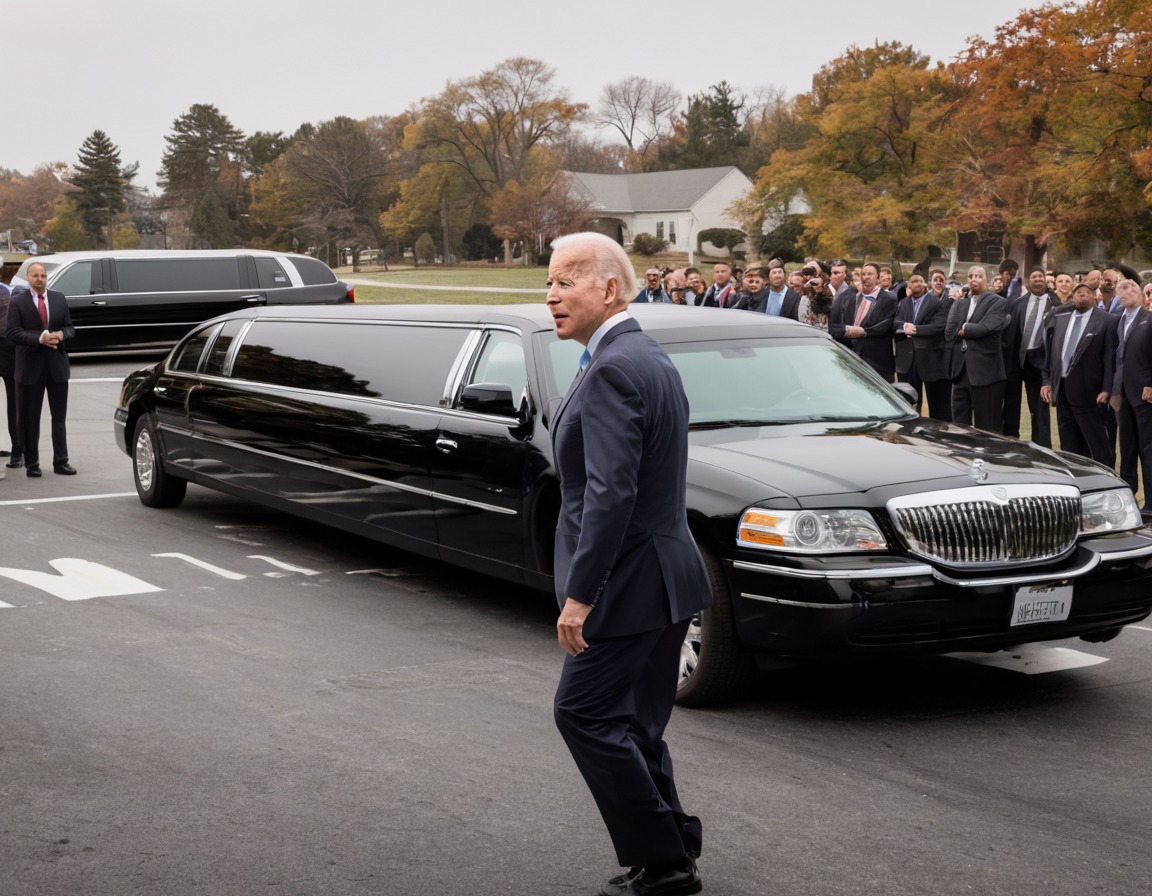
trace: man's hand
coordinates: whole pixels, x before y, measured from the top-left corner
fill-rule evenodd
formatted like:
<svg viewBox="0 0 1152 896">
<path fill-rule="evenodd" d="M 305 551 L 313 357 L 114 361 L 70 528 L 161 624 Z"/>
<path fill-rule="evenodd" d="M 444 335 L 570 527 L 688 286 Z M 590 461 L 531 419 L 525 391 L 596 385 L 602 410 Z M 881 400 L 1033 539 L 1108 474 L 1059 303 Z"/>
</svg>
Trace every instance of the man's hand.
<svg viewBox="0 0 1152 896">
<path fill-rule="evenodd" d="M 558 640 L 561 647 L 570 655 L 575 656 L 587 649 L 588 645 L 583 636 L 582 631 L 584 622 L 592 610 L 592 606 L 575 600 L 569 597 L 562 608 L 557 624 Z"/>
<path fill-rule="evenodd" d="M 61 331 L 50 332 L 46 330 L 41 333 L 39 341 L 42 345 L 55 349 L 64 337 Z"/>
<path fill-rule="evenodd" d="M 1110 395 L 1110 392 L 1099 392 L 1096 398 L 1096 403 L 1102 406 L 1108 403 Z"/>
<path fill-rule="evenodd" d="M 1039 394 L 1041 399 L 1046 403 L 1051 404 L 1052 396 L 1051 386 L 1047 385 L 1042 385 Z"/>
</svg>

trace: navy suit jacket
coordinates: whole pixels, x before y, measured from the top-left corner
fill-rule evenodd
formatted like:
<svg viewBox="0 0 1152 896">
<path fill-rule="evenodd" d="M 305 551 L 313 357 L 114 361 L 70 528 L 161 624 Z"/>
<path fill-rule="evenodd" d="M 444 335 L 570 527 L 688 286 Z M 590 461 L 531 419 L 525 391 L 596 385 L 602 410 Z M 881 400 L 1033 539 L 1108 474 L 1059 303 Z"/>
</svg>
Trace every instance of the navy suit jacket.
<svg viewBox="0 0 1152 896">
<path fill-rule="evenodd" d="M 1062 378 L 1063 355 L 1068 334 L 1075 314 L 1062 314 L 1057 320 L 1051 333 L 1047 367 L 1043 372 L 1043 383 L 1052 387 L 1052 403 L 1055 404 L 1062 390 L 1069 404 L 1087 407 L 1095 406 L 1098 393 L 1111 393 L 1113 388 L 1118 318 L 1098 308 L 1093 308 L 1089 314 L 1074 351 L 1067 376 Z"/>
<path fill-rule="evenodd" d="M 997 293 L 987 292 L 954 301 L 950 309 L 945 331 L 946 342 L 950 349 L 949 369 L 952 380 L 957 380 L 966 368 L 971 386 L 978 387 L 988 386 L 1007 379 L 1002 347 L 1002 336 L 1009 323 L 1008 301 Z M 972 301 L 978 302 L 970 320 L 968 314 Z M 960 338 L 956 335 L 962 328 L 966 337 Z"/>
<path fill-rule="evenodd" d="M 688 404 L 680 376 L 662 348 L 631 319 L 618 323 L 605 335 L 590 363 L 572 384 L 551 424 L 554 457 L 561 484 L 561 505 L 555 542 L 555 585 L 559 605 L 569 597 L 595 607 L 584 622 L 584 637 L 614 637 L 658 629 L 689 618 L 713 602 L 704 565 L 686 522 L 686 494 Z"/>
<path fill-rule="evenodd" d="M 43 324 L 34 295 L 30 290 L 22 289 L 13 294 L 9 303 L 6 338 L 15 345 L 15 376 L 18 384 L 32 384 L 49 380 L 57 382 L 67 381 L 71 372 L 66 345 L 75 335 L 65 294 L 47 289 L 46 296 L 49 317 L 47 328 Z M 44 329 L 63 332 L 63 342 L 55 348 L 41 345 L 39 341 Z"/>
<path fill-rule="evenodd" d="M 944 334 L 948 312 L 952 300 L 947 297 L 939 297 L 929 291 L 921 299 L 919 315 L 914 316 L 914 300 L 909 294 L 899 300 L 897 315 L 894 322 L 896 372 L 906 374 L 914 369 L 922 382 L 932 382 L 948 378 L 945 353 Z M 917 335 L 910 337 L 903 334 L 904 323 L 914 323 L 917 328 Z"/>
<path fill-rule="evenodd" d="M 1143 387 L 1152 387 L 1152 312 L 1142 308 L 1139 309 L 1126 337 L 1122 362 L 1115 371 L 1113 395 L 1122 391 L 1129 404 L 1136 408 L 1146 404 L 1142 398 Z"/>
</svg>

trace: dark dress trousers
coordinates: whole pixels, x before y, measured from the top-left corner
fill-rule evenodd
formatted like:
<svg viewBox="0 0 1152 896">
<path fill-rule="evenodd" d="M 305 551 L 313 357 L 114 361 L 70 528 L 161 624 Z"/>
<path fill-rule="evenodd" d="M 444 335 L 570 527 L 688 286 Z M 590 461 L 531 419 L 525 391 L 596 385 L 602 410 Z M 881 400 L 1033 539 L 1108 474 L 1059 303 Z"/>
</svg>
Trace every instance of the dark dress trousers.
<svg viewBox="0 0 1152 896">
<path fill-rule="evenodd" d="M 947 370 L 944 334 L 951 299 L 928 292 L 921 298 L 919 310 L 915 309 L 913 297 L 906 295 L 899 302 L 894 324 L 895 367 L 898 380 L 913 386 L 920 397 L 916 411 L 921 412 L 922 399 L 927 399 L 929 417 L 951 423 L 951 396 L 952 384 Z M 915 336 L 904 335 L 904 323 L 913 323 L 917 329 Z"/>
<path fill-rule="evenodd" d="M 1044 381 L 1052 389 L 1052 404 L 1056 406 L 1057 424 L 1061 449 L 1083 455 L 1112 467 L 1115 459 L 1111 441 L 1108 436 L 1105 417 L 1109 405 L 1096 403 L 1100 393 L 1110 394 L 1114 384 L 1114 363 L 1116 352 L 1116 325 L 1119 319 L 1098 308 L 1093 308 L 1086 317 L 1066 374 L 1062 376 L 1065 351 L 1072 326 L 1077 319 L 1076 313 L 1059 315 L 1052 330 Z"/>
<path fill-rule="evenodd" d="M 977 296 L 965 297 L 955 301 L 950 309 L 944 338 L 950 348 L 949 357 L 950 372 L 953 382 L 953 422 L 999 433 L 1003 425 L 1003 398 L 1006 375 L 1000 336 L 1008 324 L 1007 300 L 995 293 L 987 292 Z M 966 335 L 962 338 L 957 335 L 962 328 Z M 969 311 L 974 302 L 975 306 L 969 320 Z"/>
<path fill-rule="evenodd" d="M 569 597 L 593 607 L 582 628 L 589 647 L 577 656 L 566 655 L 554 705 L 556 723 L 603 816 L 621 865 L 645 865 L 699 855 L 702 835 L 699 820 L 683 811 L 673 780 L 671 760 L 662 736 L 673 707 L 681 646 L 691 618 L 711 604 L 711 591 L 701 557 L 688 528 L 685 508 L 688 407 L 680 377 L 661 347 L 643 332 L 635 320 L 627 318 L 607 332 L 588 366 L 575 380 L 551 424 L 555 463 L 560 477 L 562 500 L 556 535 L 555 558 L 556 596 L 561 607 Z"/>
<path fill-rule="evenodd" d="M 69 460 L 66 433 L 66 415 L 70 367 L 66 344 L 75 336 L 66 297 L 61 292 L 47 290 L 48 324 L 43 324 L 33 291 L 22 289 L 13 294 L 10 300 L 6 336 L 15 346 L 15 373 L 18 395 L 19 417 L 25 464 L 31 467 L 39 464 L 39 447 L 40 425 L 44 399 L 47 394 L 50 413 L 54 465 L 66 464 Z M 41 345 L 39 341 L 44 330 L 63 332 L 63 342 L 55 348 Z"/>
</svg>

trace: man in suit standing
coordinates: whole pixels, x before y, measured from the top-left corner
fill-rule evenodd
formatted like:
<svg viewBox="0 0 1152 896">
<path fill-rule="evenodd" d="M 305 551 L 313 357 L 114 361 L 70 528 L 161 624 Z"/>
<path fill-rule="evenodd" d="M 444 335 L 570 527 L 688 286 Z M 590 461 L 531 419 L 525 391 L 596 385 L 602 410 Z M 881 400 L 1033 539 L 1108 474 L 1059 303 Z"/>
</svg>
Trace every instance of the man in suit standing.
<svg viewBox="0 0 1152 896">
<path fill-rule="evenodd" d="M 951 299 L 939 297 L 929 291 L 924 278 L 919 274 L 914 274 L 908 279 L 906 296 L 900 300 L 895 321 L 895 365 L 899 381 L 907 383 L 918 391 L 917 410 L 919 414 L 926 397 L 930 418 L 951 422 L 951 383 L 945 361 L 944 331 Z"/>
<path fill-rule="evenodd" d="M 0 452 L 0 456 L 7 456 L 6 468 L 13 469 L 22 466 L 22 444 L 18 426 L 17 405 L 17 396 L 15 380 L 15 346 L 4 336 L 11 294 L 7 286 L 0 282 L 0 377 L 3 381 L 6 407 L 6 418 L 11 450 Z M 0 478 L 4 472 L 0 470 Z"/>
<path fill-rule="evenodd" d="M 16 292 L 10 299 L 6 336 L 15 346 L 15 372 L 22 443 L 27 477 L 39 478 L 42 474 L 39 459 L 40 424 L 44 399 L 47 394 L 50 413 L 54 473 L 73 476 L 77 471 L 69 464 L 66 430 L 66 416 L 70 368 L 66 345 L 75 335 L 66 298 L 62 293 L 48 290 L 46 269 L 42 264 L 34 263 L 28 267 L 29 289 Z"/>
<path fill-rule="evenodd" d="M 1113 385 L 1117 318 L 1097 307 L 1095 293 L 1082 283 L 1073 291 L 1074 313 L 1059 316 L 1053 328 L 1048 356 L 1049 360 L 1041 392 L 1043 400 L 1055 405 L 1061 449 L 1086 456 L 1110 467 L 1114 465 L 1114 457 L 1105 422 L 1108 402 Z"/>
<path fill-rule="evenodd" d="M 666 291 L 661 283 L 662 273 L 659 268 L 650 268 L 645 273 L 645 284 L 632 301 L 638 303 L 672 303 L 672 298 Z"/>
<path fill-rule="evenodd" d="M 1028 289 L 1018 297 L 1009 301 L 1010 320 L 1003 337 L 1006 377 L 1003 434 L 1019 438 L 1022 400 L 1026 397 L 1031 419 L 1031 441 L 1044 447 L 1051 447 L 1051 407 L 1040 398 L 1044 370 L 1047 366 L 1045 335 L 1047 331 L 1045 324 L 1048 314 L 1058 306 L 1059 300 L 1048 293 L 1046 273 L 1043 267 L 1035 266 L 1029 270 L 1027 283 Z"/>
<path fill-rule="evenodd" d="M 982 266 L 973 266 L 968 273 L 968 295 L 956 300 L 950 309 L 944 337 L 950 348 L 950 373 L 953 383 L 952 402 L 953 422 L 994 432 L 1001 432 L 1003 424 L 1003 399 L 1006 375 L 1000 337 L 1008 324 L 1007 300 L 995 293 L 988 291 L 987 273 Z"/>
<path fill-rule="evenodd" d="M 712 603 L 704 565 L 686 523 L 686 481 L 688 405 L 680 376 L 660 346 L 627 314 L 632 265 L 619 245 L 601 234 L 581 233 L 556 239 L 549 268 L 547 301 L 559 337 L 586 345 L 580 371 L 550 424 L 555 462 L 561 484 L 561 508 L 557 527 L 554 574 L 559 605 L 558 640 L 566 655 L 553 707 L 557 725 L 602 814 L 621 864 L 630 869 L 606 883 L 602 892 L 612 894 L 677 896 L 699 892 L 702 887 L 695 862 L 701 848 L 701 824 L 681 807 L 663 734 L 675 699 L 680 652 L 691 618 Z"/>
<path fill-rule="evenodd" d="M 847 345 L 889 382 L 894 381 L 895 365 L 893 342 L 894 323 L 898 304 L 895 295 L 880 288 L 880 267 L 873 263 L 865 263 L 861 268 L 861 288 L 857 294 L 844 293 L 834 302 L 829 321 L 829 333 L 836 339 Z"/>
<path fill-rule="evenodd" d="M 1150 508 L 1149 492 L 1152 488 L 1152 403 L 1152 331 L 1152 314 L 1143 304 L 1139 284 L 1126 278 L 1117 285 L 1116 293 L 1122 304 L 1118 324 L 1115 372 L 1110 402 L 1118 421 L 1120 462 L 1119 473 L 1135 494 L 1139 489 L 1139 470 L 1143 475 L 1145 496 L 1144 508 Z"/>
<path fill-rule="evenodd" d="M 726 262 L 716 262 L 712 268 L 713 281 L 712 285 L 708 287 L 700 304 L 706 307 L 728 307 L 735 302 L 736 290 L 736 285 L 732 278 L 732 267 Z"/>
</svg>

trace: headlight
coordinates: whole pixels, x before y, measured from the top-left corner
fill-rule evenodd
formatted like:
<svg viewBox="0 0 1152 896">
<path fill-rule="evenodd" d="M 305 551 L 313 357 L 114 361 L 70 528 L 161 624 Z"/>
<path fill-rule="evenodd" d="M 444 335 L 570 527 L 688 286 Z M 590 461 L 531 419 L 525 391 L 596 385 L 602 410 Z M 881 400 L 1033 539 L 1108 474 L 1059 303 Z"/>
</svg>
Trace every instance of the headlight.
<svg viewBox="0 0 1152 896">
<path fill-rule="evenodd" d="M 1131 489 L 1122 488 L 1108 491 L 1082 495 L 1081 501 L 1081 534 L 1094 534 L 1137 529 L 1143 525 L 1141 516 Z"/>
<path fill-rule="evenodd" d="M 782 511 L 752 508 L 745 511 L 739 523 L 737 541 L 741 546 L 799 553 L 811 553 L 884 550 L 887 544 L 874 519 L 868 512 L 860 510 L 816 510 Z"/>
</svg>

